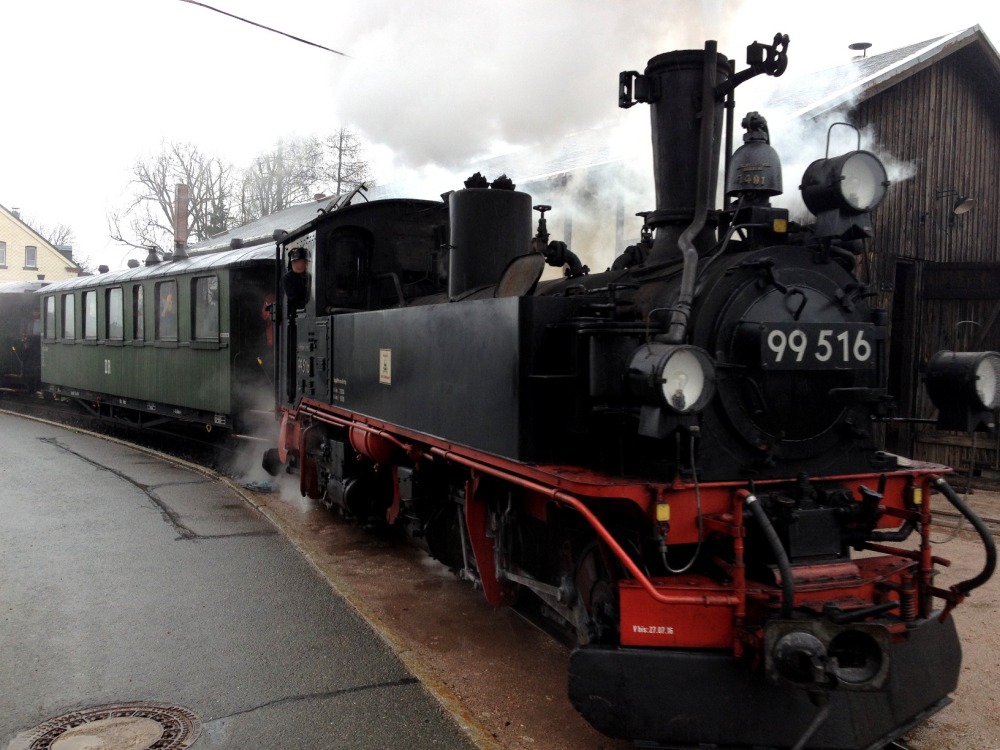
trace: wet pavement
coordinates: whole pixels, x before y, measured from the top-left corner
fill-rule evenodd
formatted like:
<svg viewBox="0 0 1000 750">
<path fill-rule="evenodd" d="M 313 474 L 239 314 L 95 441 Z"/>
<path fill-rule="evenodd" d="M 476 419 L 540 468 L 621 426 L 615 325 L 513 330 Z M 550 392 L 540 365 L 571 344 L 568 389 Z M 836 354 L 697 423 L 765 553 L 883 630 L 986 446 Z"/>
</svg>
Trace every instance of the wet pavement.
<svg viewBox="0 0 1000 750">
<path fill-rule="evenodd" d="M 470 750 L 481 746 L 478 727 L 457 717 L 414 676 L 383 636 L 363 620 L 352 605 L 338 596 L 284 535 L 230 486 L 192 467 L 183 467 L 125 445 L 58 427 L 0 413 L 0 747 L 116 747 L 105 744 L 82 745 L 68 735 L 60 743 L 32 744 L 32 732 L 51 718 L 100 706 L 148 702 L 187 709 L 201 725 L 194 748 L 434 748 Z"/>
</svg>

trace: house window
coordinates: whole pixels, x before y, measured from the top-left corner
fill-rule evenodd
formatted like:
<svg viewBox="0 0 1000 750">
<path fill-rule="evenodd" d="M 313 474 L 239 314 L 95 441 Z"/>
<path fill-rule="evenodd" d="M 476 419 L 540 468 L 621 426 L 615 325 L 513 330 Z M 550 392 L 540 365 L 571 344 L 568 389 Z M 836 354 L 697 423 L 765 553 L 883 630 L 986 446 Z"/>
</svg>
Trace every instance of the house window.
<svg viewBox="0 0 1000 750">
<path fill-rule="evenodd" d="M 106 326 L 105 337 L 110 340 L 122 340 L 124 337 L 124 324 L 123 291 L 121 287 L 115 287 L 106 290 Z"/>
<path fill-rule="evenodd" d="M 37 270 L 37 247 L 33 246 L 25 246 L 25 269 Z"/>
<path fill-rule="evenodd" d="M 196 278 L 193 283 L 194 336 L 195 340 L 206 340 L 217 341 L 219 336 L 219 316 L 218 277 L 212 276 Z"/>
<path fill-rule="evenodd" d="M 156 285 L 157 310 L 156 333 L 156 340 L 176 341 L 178 337 L 177 318 L 177 281 L 167 281 Z"/>
<path fill-rule="evenodd" d="M 67 294 L 62 296 L 62 338 L 69 340 L 73 340 L 76 338 L 75 333 L 75 302 L 73 294 Z"/>
<path fill-rule="evenodd" d="M 0 241 L 0 268 L 7 268 L 6 249 L 6 241 Z"/>
<path fill-rule="evenodd" d="M 97 340 L 97 295 L 96 290 L 83 292 L 83 338 L 87 340 Z"/>
<path fill-rule="evenodd" d="M 139 341 L 144 340 L 144 315 L 143 288 L 141 284 L 133 287 L 132 301 L 133 321 L 133 339 Z"/>
<path fill-rule="evenodd" d="M 56 298 L 52 296 L 45 297 L 44 335 L 46 339 L 52 339 L 56 338 L 56 313 L 55 308 Z"/>
</svg>

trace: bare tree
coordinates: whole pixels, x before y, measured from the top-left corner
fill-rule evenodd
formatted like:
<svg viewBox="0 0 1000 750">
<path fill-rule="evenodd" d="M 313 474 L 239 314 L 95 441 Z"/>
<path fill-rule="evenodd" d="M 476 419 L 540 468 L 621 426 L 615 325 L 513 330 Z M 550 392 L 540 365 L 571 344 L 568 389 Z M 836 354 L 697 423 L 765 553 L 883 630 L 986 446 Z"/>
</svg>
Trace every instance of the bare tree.
<svg viewBox="0 0 1000 750">
<path fill-rule="evenodd" d="M 332 192 L 335 196 L 352 190 L 363 182 L 371 186 L 372 182 L 369 164 L 363 158 L 363 146 L 359 138 L 351 131 L 343 128 L 322 139 L 312 137 L 278 141 L 274 148 L 256 158 L 242 175 L 239 211 L 242 224 L 310 199 L 315 193 Z"/>
<path fill-rule="evenodd" d="M 134 194 L 129 204 L 109 215 L 109 230 L 113 240 L 135 247 L 171 248 L 175 215 L 174 192 L 177 183 L 189 185 L 188 234 L 192 241 L 205 239 L 228 229 L 233 224 L 234 178 L 232 166 L 215 157 L 203 154 L 196 145 L 188 143 L 170 143 L 163 146 L 159 154 L 147 161 L 138 160 L 133 169 Z"/>
<path fill-rule="evenodd" d="M 363 145 L 356 134 L 343 127 L 323 140 L 324 153 L 324 169 L 321 175 L 327 183 L 331 185 L 335 194 L 339 195 L 354 189 L 363 183 L 371 187 L 373 184 L 371 171 L 369 163 L 363 159 Z"/>
<path fill-rule="evenodd" d="M 242 223 L 248 222 L 310 199 L 315 192 L 322 159 L 322 149 L 315 137 L 306 139 L 279 140 L 273 149 L 256 157 L 243 174 L 239 199 L 239 212 Z"/>
<path fill-rule="evenodd" d="M 75 240 L 75 234 L 73 229 L 65 224 L 48 225 L 37 221 L 32 217 L 22 214 L 19 218 L 21 222 L 30 227 L 39 235 L 53 246 L 66 245 L 71 245 Z"/>
<path fill-rule="evenodd" d="M 239 172 L 219 158 L 206 155 L 190 143 L 171 143 L 163 145 L 159 154 L 151 159 L 137 161 L 133 169 L 133 193 L 129 203 L 108 216 L 109 232 L 113 240 L 137 248 L 172 248 L 175 184 L 184 183 L 189 189 L 188 235 L 190 241 L 196 242 L 310 199 L 317 192 L 345 193 L 364 183 L 371 185 L 370 167 L 364 159 L 361 141 L 354 133 L 343 128 L 323 139 L 314 137 L 279 140 L 272 149 L 257 156 L 245 170 Z"/>
<path fill-rule="evenodd" d="M 52 246 L 71 245 L 75 242 L 75 234 L 73 229 L 67 225 L 63 224 L 57 224 L 51 227 L 40 225 L 35 230 L 44 237 Z"/>
</svg>

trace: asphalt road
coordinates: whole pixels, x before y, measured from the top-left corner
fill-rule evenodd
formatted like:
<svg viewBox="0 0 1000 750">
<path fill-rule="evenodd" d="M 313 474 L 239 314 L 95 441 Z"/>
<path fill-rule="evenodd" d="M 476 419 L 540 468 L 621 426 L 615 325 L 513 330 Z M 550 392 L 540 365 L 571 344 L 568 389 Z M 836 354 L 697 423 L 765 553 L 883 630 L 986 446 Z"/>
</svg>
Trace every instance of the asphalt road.
<svg viewBox="0 0 1000 750">
<path fill-rule="evenodd" d="M 386 643 L 331 588 L 271 524 L 223 483 L 129 447 L 63 428 L 0 414 L 0 749 L 52 717 L 98 705 L 146 701 L 182 706 L 197 715 L 203 727 L 194 748 L 320 749 L 327 748 L 471 749 L 477 747 L 460 725 L 405 667 Z"/>
</svg>

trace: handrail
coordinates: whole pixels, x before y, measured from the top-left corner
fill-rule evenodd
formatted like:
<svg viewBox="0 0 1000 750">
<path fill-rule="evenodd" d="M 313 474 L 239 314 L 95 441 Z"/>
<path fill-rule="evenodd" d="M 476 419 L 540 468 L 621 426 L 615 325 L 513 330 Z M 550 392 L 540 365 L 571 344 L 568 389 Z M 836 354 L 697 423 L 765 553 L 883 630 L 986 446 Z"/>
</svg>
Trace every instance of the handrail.
<svg viewBox="0 0 1000 750">
<path fill-rule="evenodd" d="M 736 606 L 741 602 L 737 595 L 715 594 L 695 595 L 691 594 L 675 595 L 665 595 L 658 591 L 650 580 L 640 569 L 589 508 L 579 499 L 563 491 L 556 489 L 461 455 L 432 446 L 429 452 L 446 460 L 454 462 L 512 483 L 545 496 L 556 502 L 571 507 L 581 515 L 594 530 L 633 577 L 654 600 L 666 605 L 681 604 L 699 604 L 707 606 Z"/>
</svg>

